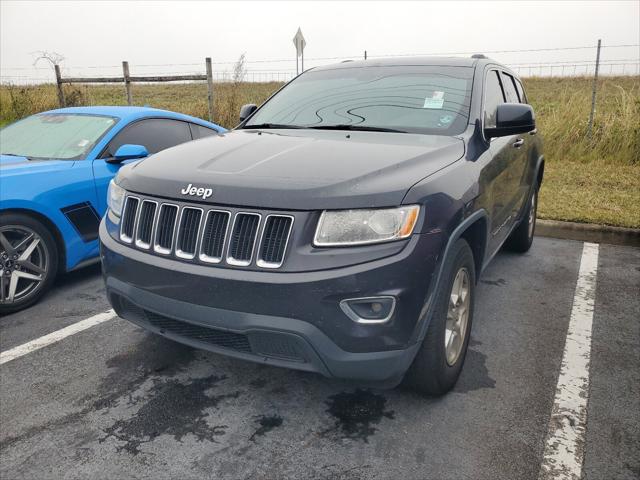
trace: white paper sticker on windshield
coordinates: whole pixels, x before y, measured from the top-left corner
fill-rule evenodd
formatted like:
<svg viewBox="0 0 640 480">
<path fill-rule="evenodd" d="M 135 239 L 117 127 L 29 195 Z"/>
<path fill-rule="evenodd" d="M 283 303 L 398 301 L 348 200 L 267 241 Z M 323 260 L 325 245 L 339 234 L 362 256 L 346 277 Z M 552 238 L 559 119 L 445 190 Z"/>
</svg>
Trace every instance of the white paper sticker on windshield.
<svg viewBox="0 0 640 480">
<path fill-rule="evenodd" d="M 85 139 L 83 139 L 78 142 L 77 146 L 82 148 L 83 147 L 87 146 L 90 143 L 89 140 Z"/>
<path fill-rule="evenodd" d="M 444 92 L 440 91 L 434 91 L 431 97 L 426 97 L 424 103 L 423 108 L 428 109 L 442 109 L 444 102 Z"/>
</svg>

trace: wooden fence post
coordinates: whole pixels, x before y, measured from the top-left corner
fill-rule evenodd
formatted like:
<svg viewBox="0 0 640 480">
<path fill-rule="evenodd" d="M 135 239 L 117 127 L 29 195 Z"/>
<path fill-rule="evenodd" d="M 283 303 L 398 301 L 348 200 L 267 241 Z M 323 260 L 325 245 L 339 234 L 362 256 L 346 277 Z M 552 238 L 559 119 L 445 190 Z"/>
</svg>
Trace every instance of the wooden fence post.
<svg viewBox="0 0 640 480">
<path fill-rule="evenodd" d="M 56 78 L 57 87 L 57 91 L 59 104 L 61 108 L 65 107 L 65 101 L 64 94 L 62 86 L 62 79 L 59 65 L 55 64 L 54 66 Z"/>
<path fill-rule="evenodd" d="M 127 97 L 127 105 L 132 105 L 133 104 L 131 88 L 131 84 L 129 70 L 129 66 L 127 61 L 122 61 L 123 71 L 123 75 L 125 84 L 125 88 Z"/>
<path fill-rule="evenodd" d="M 206 72 L 208 91 L 208 98 L 209 120 L 211 122 L 213 122 L 214 112 L 214 105 L 213 101 L 214 97 L 213 87 L 212 68 L 211 58 L 207 56 L 206 61 Z"/>
</svg>

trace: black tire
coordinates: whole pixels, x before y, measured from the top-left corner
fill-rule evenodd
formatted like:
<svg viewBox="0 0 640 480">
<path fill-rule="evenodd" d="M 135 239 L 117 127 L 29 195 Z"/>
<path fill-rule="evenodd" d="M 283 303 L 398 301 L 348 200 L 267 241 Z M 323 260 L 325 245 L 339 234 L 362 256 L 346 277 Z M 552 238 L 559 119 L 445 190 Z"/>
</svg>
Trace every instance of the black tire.
<svg viewBox="0 0 640 480">
<path fill-rule="evenodd" d="M 508 250 L 519 253 L 524 253 L 528 251 L 532 245 L 535 232 L 536 219 L 538 200 L 538 187 L 535 185 L 533 191 L 528 201 L 525 213 L 520 221 L 519 225 L 514 229 L 505 243 L 505 246 Z M 532 219 L 532 224 L 530 224 L 530 219 Z"/>
<path fill-rule="evenodd" d="M 410 388 L 428 395 L 437 396 L 445 394 L 455 386 L 463 366 L 469 341 L 473 317 L 475 293 L 475 265 L 472 252 L 467 242 L 463 239 L 458 239 L 452 248 L 452 252 L 445 261 L 441 281 L 435 296 L 434 310 L 432 319 L 422 344 L 412 364 L 404 377 L 404 384 Z M 467 309 L 468 313 L 466 328 L 462 336 L 461 350 L 454 362 L 450 364 L 447 359 L 447 351 L 445 347 L 445 338 L 447 327 L 447 317 L 454 281 L 459 272 L 464 269 L 468 272 L 469 301 Z"/>
<path fill-rule="evenodd" d="M 4 315 L 24 309 L 36 303 L 50 288 L 57 274 L 59 262 L 59 256 L 55 240 L 48 228 L 39 221 L 28 215 L 16 213 L 0 213 L 0 232 L 4 237 L 0 239 L 0 268 L 4 275 L 7 271 L 5 261 L 12 256 L 6 245 L 1 243 L 3 239 L 10 238 L 12 233 L 11 228 L 19 229 L 23 228 L 34 232 L 39 238 L 38 246 L 35 255 L 46 257 L 44 273 L 36 273 L 43 278 L 37 285 L 26 292 L 24 296 L 13 301 L 8 301 L 8 291 L 11 275 L 5 276 L 0 288 L 4 288 L 0 295 L 0 315 Z M 23 264 L 19 270 L 29 273 L 35 273 Z M 26 249 L 25 248 L 14 253 L 18 255 Z M 12 262 L 15 270 L 15 264 L 20 262 Z M 29 281 L 22 278 L 21 282 Z M 34 256 L 28 259 L 33 260 Z"/>
</svg>

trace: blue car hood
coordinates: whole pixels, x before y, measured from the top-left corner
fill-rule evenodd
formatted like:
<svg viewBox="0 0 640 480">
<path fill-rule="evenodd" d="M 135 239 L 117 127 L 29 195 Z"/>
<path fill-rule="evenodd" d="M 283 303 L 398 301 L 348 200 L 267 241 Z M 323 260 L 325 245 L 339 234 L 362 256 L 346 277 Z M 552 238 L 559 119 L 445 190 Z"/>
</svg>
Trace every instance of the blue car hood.
<svg viewBox="0 0 640 480">
<path fill-rule="evenodd" d="M 65 160 L 30 160 L 24 157 L 8 155 L 0 155 L 0 175 L 32 174 L 50 171 L 67 169 L 72 167 L 75 161 Z"/>
</svg>

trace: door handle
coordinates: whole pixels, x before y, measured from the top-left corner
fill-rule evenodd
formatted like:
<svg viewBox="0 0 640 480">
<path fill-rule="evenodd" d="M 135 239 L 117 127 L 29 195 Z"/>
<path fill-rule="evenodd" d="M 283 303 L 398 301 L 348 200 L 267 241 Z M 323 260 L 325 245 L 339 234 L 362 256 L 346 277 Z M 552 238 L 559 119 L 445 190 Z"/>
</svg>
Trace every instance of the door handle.
<svg viewBox="0 0 640 480">
<path fill-rule="evenodd" d="M 518 138 L 510 145 L 515 148 L 519 148 L 524 145 L 524 141 L 522 138 Z"/>
</svg>

